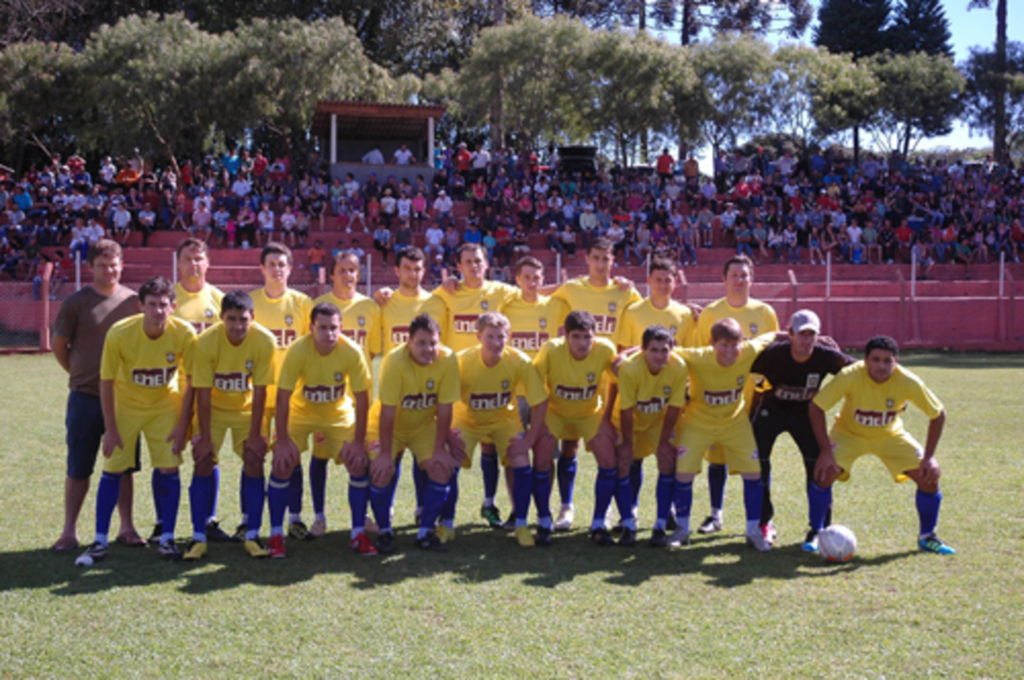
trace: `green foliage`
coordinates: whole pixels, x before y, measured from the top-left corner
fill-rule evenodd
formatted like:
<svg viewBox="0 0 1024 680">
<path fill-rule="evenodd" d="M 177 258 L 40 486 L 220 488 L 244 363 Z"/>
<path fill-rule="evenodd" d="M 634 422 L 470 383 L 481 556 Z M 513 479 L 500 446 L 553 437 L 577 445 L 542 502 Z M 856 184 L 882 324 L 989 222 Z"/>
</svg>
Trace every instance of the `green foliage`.
<svg viewBox="0 0 1024 680">
<path fill-rule="evenodd" d="M 65 45 L 31 41 L 14 44 L 0 52 L 0 140 L 6 142 L 33 143 L 49 155 L 49 146 L 67 131 L 62 123 L 72 116 L 73 106 L 79 93 L 78 62 L 73 51 Z"/>
<path fill-rule="evenodd" d="M 947 56 L 953 56 L 950 27 L 941 0 L 901 0 L 897 7 L 890 31 L 892 38 L 892 50 L 899 53 L 923 52 L 929 54 L 941 54 Z"/>
<path fill-rule="evenodd" d="M 891 9 L 890 0 L 822 0 L 818 14 L 819 24 L 814 33 L 814 44 L 825 48 L 834 53 L 850 53 L 855 60 L 881 52 L 890 46 L 890 38 L 886 28 L 890 19 Z"/>
<path fill-rule="evenodd" d="M 1009 143 L 1012 149 L 1024 142 L 1024 42 L 1009 42 L 1006 51 L 1006 76 L 999 75 L 995 50 L 976 48 L 971 50 L 971 55 L 960 67 L 967 79 L 963 97 L 964 116 L 972 130 L 993 136 L 995 130 L 995 104 L 1002 90 L 1005 94 L 1005 104 Z"/>
</svg>

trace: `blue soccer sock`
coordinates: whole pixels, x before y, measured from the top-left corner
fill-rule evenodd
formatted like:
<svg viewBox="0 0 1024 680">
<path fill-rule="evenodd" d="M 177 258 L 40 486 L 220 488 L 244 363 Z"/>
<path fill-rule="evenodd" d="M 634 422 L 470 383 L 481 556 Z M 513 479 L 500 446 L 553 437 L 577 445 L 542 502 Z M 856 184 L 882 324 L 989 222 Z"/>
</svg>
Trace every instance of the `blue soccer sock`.
<svg viewBox="0 0 1024 680">
<path fill-rule="evenodd" d="M 761 479 L 758 477 L 754 479 L 743 479 L 743 493 L 747 527 L 747 532 L 756 531 L 760 523 L 763 499 L 763 488 Z"/>
<path fill-rule="evenodd" d="M 639 498 L 643 484 L 643 460 L 634 460 L 631 466 L 629 476 L 632 506 L 635 508 L 638 507 Z"/>
<path fill-rule="evenodd" d="M 423 508 L 425 505 L 425 494 L 426 488 L 430 480 L 427 472 L 418 462 L 414 461 L 413 468 L 413 474 L 417 508 Z"/>
<path fill-rule="evenodd" d="M 533 498 L 537 509 L 538 519 L 538 524 L 543 528 L 551 530 L 552 522 L 550 506 L 550 497 L 552 488 L 551 471 L 541 471 L 534 469 L 533 474 Z M 518 501 L 516 506 L 519 507 Z M 516 487 L 518 490 L 518 483 Z"/>
<path fill-rule="evenodd" d="M 313 457 L 310 464 L 309 477 L 311 495 L 314 512 L 317 518 L 323 517 L 325 509 L 325 496 L 326 484 L 328 473 L 328 460 Z"/>
<path fill-rule="evenodd" d="M 440 516 L 441 523 L 450 528 L 454 528 L 454 520 L 459 494 L 459 484 L 458 480 L 459 474 L 459 468 L 455 468 L 449 483 L 449 491 Z"/>
<path fill-rule="evenodd" d="M 520 526 L 526 526 L 529 512 L 530 500 L 533 494 L 534 476 L 533 469 L 528 465 L 513 469 L 514 480 L 513 483 L 513 491 L 514 507 L 517 528 Z"/>
<path fill-rule="evenodd" d="M 151 488 L 153 501 L 153 505 L 157 524 L 161 523 L 161 504 L 162 492 L 161 488 L 162 476 L 158 468 L 153 468 L 151 475 Z"/>
<path fill-rule="evenodd" d="M 369 488 L 369 502 L 378 525 L 381 534 L 391 531 L 390 506 L 390 485 L 383 488 L 375 486 L 371 484 Z"/>
<path fill-rule="evenodd" d="M 388 487 L 388 493 L 389 499 L 388 510 L 389 518 L 393 511 L 397 494 L 397 489 L 399 481 L 401 477 L 401 469 L 402 471 L 401 461 L 395 461 L 395 470 L 393 478 Z M 419 466 L 416 466 L 414 461 L 414 468 Z M 379 520 L 377 525 L 380 525 Z"/>
<path fill-rule="evenodd" d="M 247 478 L 244 469 L 240 472 L 239 489 L 239 503 L 241 524 L 248 526 L 247 500 L 246 489 L 246 480 Z"/>
<path fill-rule="evenodd" d="M 659 474 L 656 489 L 656 511 L 657 517 L 654 528 L 665 530 L 667 522 L 671 508 L 675 486 L 675 479 L 673 475 Z"/>
<path fill-rule="evenodd" d="M 246 536 L 247 540 L 253 540 L 259 537 L 261 527 L 263 507 L 265 502 L 265 483 L 263 477 L 249 477 L 243 475 L 243 495 L 247 512 L 247 531 Z"/>
<path fill-rule="evenodd" d="M 808 488 L 809 516 L 809 521 L 810 529 L 816 532 L 820 532 L 824 526 L 825 517 L 832 503 L 832 491 L 831 487 L 823 488 L 816 483 L 812 482 Z"/>
<path fill-rule="evenodd" d="M 938 490 L 934 493 L 927 493 L 919 489 L 916 494 L 916 507 L 919 515 L 920 527 L 920 536 L 927 536 L 935 533 L 942 497 L 942 493 Z"/>
<path fill-rule="evenodd" d="M 716 517 L 721 517 L 724 499 L 725 488 L 728 475 L 727 467 L 725 465 L 709 464 L 708 469 L 708 478 L 710 501 L 711 514 Z"/>
<path fill-rule="evenodd" d="M 617 478 L 614 494 L 617 508 L 624 528 L 636 530 L 635 518 L 633 512 L 633 498 L 631 480 L 630 475 Z"/>
<path fill-rule="evenodd" d="M 676 479 L 674 483 L 674 500 L 677 525 L 684 532 L 688 532 L 692 506 L 693 496 L 693 480 L 684 482 Z"/>
<path fill-rule="evenodd" d="M 179 473 L 175 471 L 169 474 L 161 474 L 161 491 L 162 495 L 160 512 L 163 531 L 161 539 L 162 543 L 174 540 L 174 536 L 181 496 L 181 482 Z"/>
<path fill-rule="evenodd" d="M 120 489 L 122 473 L 103 472 L 100 481 L 97 493 L 95 526 L 96 532 L 95 540 L 105 545 L 108 545 L 108 535 L 113 513 L 117 505 Z"/>
<path fill-rule="evenodd" d="M 298 463 L 295 467 L 291 476 L 289 486 L 289 495 L 288 506 L 290 517 L 290 522 L 299 522 L 301 519 L 304 485 L 302 463 Z"/>
<path fill-rule="evenodd" d="M 290 496 L 289 488 L 290 484 L 289 479 L 281 479 L 271 474 L 267 492 L 271 529 L 271 535 L 283 535 L 283 526 L 285 513 L 287 509 Z"/>
<path fill-rule="evenodd" d="M 417 538 L 423 538 L 428 532 L 433 531 L 434 527 L 447 499 L 450 485 L 428 480 L 423 493 L 423 513 L 421 517 Z"/>
<path fill-rule="evenodd" d="M 212 475 L 202 476 L 194 474 L 189 489 L 189 496 L 191 517 L 193 529 L 193 540 L 206 542 L 206 524 L 210 514 L 208 510 L 210 506 L 214 478 Z"/>
<path fill-rule="evenodd" d="M 497 490 L 499 479 L 499 461 L 497 453 L 490 453 L 481 451 L 481 467 L 484 489 L 484 505 L 488 507 L 494 505 L 494 500 Z"/>
<path fill-rule="evenodd" d="M 352 519 L 352 536 L 353 538 L 364 530 L 369 498 L 369 474 L 365 473 L 360 476 L 350 476 L 348 492 L 348 497 Z"/>
<path fill-rule="evenodd" d="M 209 513 L 207 521 L 215 521 L 217 515 L 219 500 L 220 477 L 221 477 L 219 465 L 215 465 L 213 469 L 212 478 L 212 485 L 209 504 Z"/>
<path fill-rule="evenodd" d="M 605 527 L 605 519 L 612 498 L 615 493 L 617 482 L 617 472 L 615 468 L 599 468 L 595 483 L 595 503 L 591 526 L 592 530 Z"/>
<path fill-rule="evenodd" d="M 561 503 L 563 507 L 569 507 L 573 505 L 573 495 L 577 469 L 577 460 L 576 456 L 571 457 L 559 456 L 557 464 L 557 477 Z"/>
</svg>

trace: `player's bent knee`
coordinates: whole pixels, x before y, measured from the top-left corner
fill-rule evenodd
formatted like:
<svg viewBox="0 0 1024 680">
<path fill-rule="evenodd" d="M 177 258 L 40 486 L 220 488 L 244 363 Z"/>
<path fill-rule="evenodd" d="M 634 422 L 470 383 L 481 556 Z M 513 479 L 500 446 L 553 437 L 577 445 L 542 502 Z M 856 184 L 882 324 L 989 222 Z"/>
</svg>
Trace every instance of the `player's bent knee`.
<svg viewBox="0 0 1024 680">
<path fill-rule="evenodd" d="M 512 468 L 516 468 L 525 467 L 529 465 L 529 458 L 528 454 L 524 454 L 513 457 L 508 458 L 508 467 L 505 469 Z"/>
<path fill-rule="evenodd" d="M 367 461 L 364 459 L 357 462 L 351 463 L 345 463 L 345 466 L 350 476 L 362 476 L 366 474 L 368 468 Z"/>
<path fill-rule="evenodd" d="M 676 473 L 675 477 L 677 481 L 683 483 L 687 483 L 691 482 L 695 479 L 696 475 L 695 473 Z"/>
</svg>

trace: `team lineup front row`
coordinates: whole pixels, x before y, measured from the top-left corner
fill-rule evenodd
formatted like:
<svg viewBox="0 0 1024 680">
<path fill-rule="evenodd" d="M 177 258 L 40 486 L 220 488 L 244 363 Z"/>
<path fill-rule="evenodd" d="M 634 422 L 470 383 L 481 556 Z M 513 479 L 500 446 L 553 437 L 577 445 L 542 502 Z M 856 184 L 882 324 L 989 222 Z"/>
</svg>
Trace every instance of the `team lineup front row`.
<svg viewBox="0 0 1024 680">
<path fill-rule="evenodd" d="M 261 326 L 260 292 L 229 291 L 219 302 L 219 319 L 197 335 L 194 325 L 173 315 L 183 296 L 162 276 L 147 281 L 138 291 L 140 313 L 117 322 L 105 336 L 100 370 L 103 470 L 96 501 L 96 538 L 75 563 L 87 567 L 109 556 L 108 533 L 123 474 L 138 468 L 136 440 L 145 435 L 152 462 L 161 557 L 194 561 L 206 556 L 219 453 L 228 433 L 242 462 L 240 539 L 251 557 L 285 557 L 286 514 L 295 526 L 295 472 L 301 489 L 301 456 L 310 451 L 310 481 L 316 518 L 310 536 L 325 534 L 324 496 L 329 461 L 342 463 L 348 471 L 352 550 L 362 554 L 393 553 L 397 548 L 392 527 L 395 494 L 405 451 L 412 454 L 417 503 L 417 548 L 446 551 L 454 539 L 460 469 L 469 468 L 477 446 L 504 465 L 514 511 L 509 521 L 519 546 L 551 546 L 553 531 L 572 526 L 571 480 L 575 477 L 575 443 L 582 440 L 597 462 L 590 539 L 598 545 L 637 545 L 636 511 L 643 460 L 652 455 L 657 462 L 656 514 L 649 544 L 656 547 L 689 545 L 693 482 L 706 459 L 742 477 L 747 543 L 760 552 L 770 550 L 775 539 L 770 498 L 770 455 L 775 439 L 785 431 L 794 438 L 805 460 L 810 527 L 802 547 L 815 552 L 818 532 L 830 521 L 833 481 L 848 478 L 854 462 L 866 453 L 880 457 L 896 481 L 915 480 L 920 549 L 939 554 L 955 553 L 935 533 L 941 499 L 936 451 L 945 419 L 943 405 L 916 375 L 899 366 L 896 341 L 881 335 L 868 341 L 863 361 L 853 361 L 820 333 L 820 321 L 810 309 L 794 313 L 786 334 L 748 323 L 725 316 L 710 324 L 709 343 L 697 347 L 676 323 L 645 323 L 627 338 L 613 301 L 604 317 L 577 307 L 543 333 L 512 322 L 522 295 L 509 297 L 489 311 L 480 251 L 472 246 L 459 253 L 462 280 L 434 293 L 446 303 L 443 311 L 419 313 L 405 327 L 390 326 L 393 348 L 382 356 L 375 402 L 370 367 L 372 334 L 389 327 L 374 316 L 402 306 L 402 289 L 382 296 L 383 312 L 370 300 L 352 328 L 342 328 L 345 315 L 329 294 L 306 306 L 307 314 L 287 319 L 290 333 Z M 189 494 L 193 534 L 184 552 L 174 536 L 181 495 L 180 467 L 190 439 L 194 469 Z M 669 263 L 652 267 L 652 298 L 641 301 L 629 285 L 606 279 L 599 289 L 632 293 L 629 309 L 666 307 L 659 298 L 658 271 L 675 274 Z M 900 414 L 911 402 L 931 419 L 923 448 L 904 428 Z M 335 278 L 354 290 L 359 261 L 342 253 L 336 259 Z M 262 259 L 268 281 L 276 274 L 266 263 L 291 254 L 272 245 Z M 622 522 L 616 542 L 606 519 L 613 499 Z M 492 525 L 501 525 L 485 470 L 485 512 L 493 509 Z M 752 266 L 740 257 L 725 266 L 726 286 L 737 262 L 749 281 Z M 563 504 L 556 519 L 551 508 L 553 477 L 558 481 Z M 473 340 L 460 350 L 441 343 L 456 332 Z M 700 527 L 702 533 L 721 529 L 721 515 L 711 514 Z M 263 505 L 269 508 L 270 539 L 261 540 Z M 829 432 L 825 412 L 842 401 L 842 408 Z M 518 281 L 538 305 L 537 281 Z M 598 241 L 587 258 L 607 256 L 611 250 Z M 368 510 L 375 519 L 376 542 L 368 537 Z M 537 515 L 534 531 L 527 524 L 531 502 Z M 532 257 L 518 273 L 541 267 Z M 269 482 L 265 477 L 267 452 L 271 453 Z M 613 332 L 619 346 L 600 334 Z"/>
</svg>

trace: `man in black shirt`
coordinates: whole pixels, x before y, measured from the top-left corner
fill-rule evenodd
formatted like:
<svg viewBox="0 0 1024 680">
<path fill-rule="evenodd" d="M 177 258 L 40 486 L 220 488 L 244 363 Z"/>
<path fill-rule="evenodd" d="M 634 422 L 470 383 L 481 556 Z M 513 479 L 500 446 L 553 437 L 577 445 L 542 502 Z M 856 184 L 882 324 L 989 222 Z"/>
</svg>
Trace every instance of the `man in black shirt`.
<svg viewBox="0 0 1024 680">
<path fill-rule="evenodd" d="M 773 342 L 756 360 L 751 371 L 763 375 L 769 389 L 756 395 L 751 411 L 751 418 L 761 463 L 763 490 L 763 503 L 760 523 L 764 535 L 774 542 L 775 531 L 772 522 L 774 511 L 770 496 L 771 467 L 770 458 L 775 439 L 784 432 L 788 432 L 803 455 L 808 488 L 812 480 L 819 451 L 808 414 L 808 406 L 820 388 L 826 375 L 834 375 L 855 360 L 838 349 L 830 338 L 820 338 L 820 320 L 813 311 L 804 309 L 794 313 L 791 319 L 788 338 Z M 810 543 L 814 536 L 809 534 L 805 542 Z M 831 520 L 827 515 L 825 526 Z"/>
</svg>

